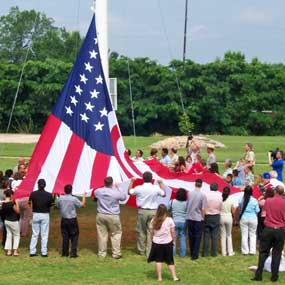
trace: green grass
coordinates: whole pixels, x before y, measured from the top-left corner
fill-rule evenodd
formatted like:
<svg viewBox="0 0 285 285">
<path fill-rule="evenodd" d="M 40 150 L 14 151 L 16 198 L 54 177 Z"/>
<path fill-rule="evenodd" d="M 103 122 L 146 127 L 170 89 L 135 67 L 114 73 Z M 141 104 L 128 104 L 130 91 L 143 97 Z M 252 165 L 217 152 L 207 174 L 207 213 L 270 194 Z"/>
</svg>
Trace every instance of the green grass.
<svg viewBox="0 0 285 285">
<path fill-rule="evenodd" d="M 19 258 L 1 256 L 1 284 L 148 284 L 158 284 L 155 273 L 154 264 L 148 264 L 144 258 L 135 254 L 130 250 L 124 250 L 124 257 L 120 260 L 114 260 L 109 257 L 102 259 L 98 258 L 93 251 L 83 249 L 79 251 L 80 257 L 76 259 L 62 258 L 57 251 L 51 250 L 48 258 L 35 257 L 29 258 L 26 250 Z M 244 257 L 239 254 L 233 257 L 199 258 L 198 261 L 191 261 L 189 257 L 175 259 L 177 274 L 181 279 L 180 284 L 249 284 L 253 273 L 247 269 L 248 266 L 256 264 L 257 257 Z M 163 284 L 173 284 L 169 273 L 164 265 L 163 274 Z M 268 281 L 270 277 L 269 273 L 264 273 L 262 284 L 273 284 Z M 280 281 L 276 284 L 284 284 L 284 273 L 280 273 Z"/>
<path fill-rule="evenodd" d="M 228 158 L 232 160 L 234 163 L 240 159 L 244 154 L 244 147 L 245 143 L 249 142 L 253 143 L 257 163 L 255 169 L 255 173 L 261 173 L 271 169 L 267 164 L 267 152 L 278 147 L 283 150 L 285 150 L 285 138 L 280 136 L 273 137 L 271 136 L 262 136 L 258 137 L 250 136 L 245 137 L 237 136 L 208 136 L 211 138 L 219 141 L 225 144 L 226 148 L 216 149 L 216 155 L 220 165 L 221 173 L 223 169 L 223 161 Z M 30 157 L 34 148 L 35 144 L 23 144 L 8 143 L 4 144 L 0 144 L 0 169 L 5 169 L 16 166 L 18 156 Z M 140 137 L 126 136 L 124 140 L 126 148 L 131 149 L 133 156 L 137 148 L 144 150 L 144 157 L 149 157 L 150 145 L 167 137 Z M 185 155 L 185 149 L 179 149 L 179 155 Z M 202 150 L 202 155 L 205 159 L 207 155 L 205 150 Z"/>
<path fill-rule="evenodd" d="M 145 257 L 140 256 L 135 253 L 136 244 L 135 235 L 136 209 L 125 206 L 121 206 L 121 218 L 123 231 L 122 242 L 122 250 L 123 258 L 119 260 L 113 260 L 110 256 L 110 247 L 108 256 L 104 259 L 97 257 L 97 246 L 95 218 L 96 218 L 96 204 L 88 198 L 86 209 L 79 209 L 78 221 L 79 220 L 80 231 L 78 259 L 62 258 L 60 255 L 61 239 L 60 230 L 60 219 L 58 210 L 52 210 L 51 215 L 51 226 L 49 240 L 49 258 L 36 257 L 30 258 L 28 252 L 29 238 L 22 238 L 20 244 L 20 257 L 6 257 L 3 252 L 0 256 L 0 269 L 1 275 L 0 284 L 123 284 L 157 284 L 154 263 L 148 264 Z M 232 257 L 201 257 L 196 261 L 190 261 L 188 248 L 188 256 L 184 258 L 176 257 L 175 260 L 177 274 L 181 279 L 181 284 L 249 284 L 253 273 L 248 270 L 249 266 L 257 264 L 258 256 L 244 256 L 240 254 L 240 237 L 239 228 L 234 227 L 233 232 L 233 244 L 236 255 Z M 170 278 L 170 275 L 165 264 L 163 271 L 163 284 L 173 284 Z M 281 272 L 279 284 L 284 284 L 285 274 Z M 263 280 L 269 280 L 270 274 L 264 272 Z M 261 284 L 271 284 L 268 281 Z"/>
<path fill-rule="evenodd" d="M 93 202 L 89 200 L 87 208 L 80 210 L 79 217 L 80 230 L 79 253 L 79 259 L 60 258 L 61 239 L 60 232 L 60 220 L 58 211 L 53 210 L 51 217 L 51 226 L 49 242 L 49 257 L 45 259 L 40 257 L 30 258 L 28 252 L 29 237 L 21 239 L 20 250 L 21 256 L 17 258 L 13 257 L 5 257 L 4 252 L 0 256 L 0 269 L 1 275 L 0 284 L 157 284 L 156 279 L 154 264 L 148 264 L 144 258 L 135 254 L 135 230 L 136 210 L 129 207 L 122 207 L 122 213 L 121 217 L 123 228 L 122 246 L 123 260 L 114 260 L 109 257 L 100 260 L 96 255 L 97 247 L 95 219 L 96 215 L 96 208 Z M 181 284 L 248 284 L 253 274 L 248 270 L 249 266 L 257 264 L 257 256 L 244 256 L 240 254 L 240 233 L 238 228 L 234 228 L 234 249 L 237 254 L 233 257 L 215 257 L 199 258 L 197 262 L 191 261 L 189 257 L 185 258 L 176 257 L 175 261 L 178 276 L 182 279 Z M 255 168 L 257 173 L 270 169 L 266 164 L 266 155 L 268 150 L 278 147 L 285 150 L 285 142 L 284 137 L 249 137 L 227 136 L 209 136 L 225 144 L 226 148 L 216 150 L 217 157 L 220 162 L 229 157 L 234 161 L 238 160 L 244 153 L 244 143 L 249 142 L 253 143 L 257 158 L 257 164 Z M 30 157 L 35 144 L 0 144 L 0 169 L 12 168 L 16 163 L 19 156 Z M 141 148 L 145 153 L 145 157 L 149 155 L 150 144 L 165 137 L 125 137 L 124 140 L 127 148 L 131 149 L 134 153 L 136 149 Z M 173 284 L 165 266 L 163 276 L 165 284 Z M 269 280 L 270 274 L 264 272 L 264 284 L 272 284 L 265 281 Z M 281 272 L 279 284 L 284 284 L 285 274 Z M 180 149 L 179 153 L 184 155 L 185 151 Z M 205 150 L 202 156 L 206 156 Z"/>
</svg>

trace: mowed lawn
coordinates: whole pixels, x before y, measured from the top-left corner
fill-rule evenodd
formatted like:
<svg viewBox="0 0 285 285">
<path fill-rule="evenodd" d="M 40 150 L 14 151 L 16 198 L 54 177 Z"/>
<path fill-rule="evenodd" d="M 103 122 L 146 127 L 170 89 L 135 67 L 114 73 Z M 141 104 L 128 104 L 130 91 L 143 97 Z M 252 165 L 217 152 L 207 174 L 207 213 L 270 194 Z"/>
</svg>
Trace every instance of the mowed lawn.
<svg viewBox="0 0 285 285">
<path fill-rule="evenodd" d="M 30 258 L 28 254 L 29 238 L 22 238 L 20 245 L 20 257 L 5 257 L 4 250 L 0 256 L 0 269 L 1 275 L 0 284 L 157 284 L 155 275 L 154 264 L 148 264 L 145 258 L 136 254 L 135 228 L 136 218 L 136 210 L 122 205 L 122 213 L 121 218 L 123 226 L 122 251 L 124 257 L 120 260 L 113 260 L 110 256 L 104 259 L 100 259 L 96 255 L 97 250 L 96 227 L 95 221 L 96 217 L 96 204 L 89 198 L 87 208 L 79 210 L 80 235 L 78 259 L 62 258 L 60 254 L 61 241 L 60 228 L 60 220 L 58 210 L 53 209 L 51 216 L 51 226 L 49 242 L 49 258 L 38 257 Z M 202 257 L 195 261 L 190 261 L 188 249 L 188 257 L 184 258 L 176 257 L 175 261 L 178 275 L 181 279 L 181 284 L 249 284 L 253 273 L 248 270 L 249 266 L 257 264 L 258 256 L 244 256 L 240 254 L 240 232 L 238 227 L 234 227 L 233 231 L 235 256 L 231 257 Z M 284 137 L 249 137 L 227 136 L 209 136 L 225 144 L 227 148 L 215 150 L 222 170 L 222 162 L 227 158 L 231 158 L 234 162 L 243 156 L 245 143 L 250 142 L 254 144 L 257 160 L 255 172 L 259 173 L 270 169 L 267 165 L 267 151 L 276 148 L 285 149 L 285 142 Z M 0 169 L 4 170 L 16 166 L 18 156 L 30 157 L 35 144 L 0 144 Z M 148 157 L 151 144 L 165 137 L 124 137 L 125 143 L 133 152 L 140 147 Z M 173 284 L 165 266 L 163 274 L 165 284 Z M 270 273 L 264 273 L 264 282 L 257 284 L 272 284 L 268 281 L 270 277 Z M 285 273 L 281 273 L 279 285 L 285 283 Z M 184 155 L 186 150 L 182 149 L 178 153 Z M 203 157 L 206 157 L 206 153 L 203 149 Z"/>
<path fill-rule="evenodd" d="M 210 138 L 222 142 L 226 147 L 224 148 L 216 149 L 216 154 L 220 167 L 220 172 L 223 173 L 223 160 L 230 158 L 234 163 L 244 156 L 244 147 L 245 143 L 249 142 L 253 144 L 257 163 L 255 169 L 255 173 L 260 173 L 272 169 L 268 166 L 267 159 L 267 152 L 270 150 L 275 150 L 278 146 L 281 150 L 285 150 L 285 137 L 277 136 L 273 137 L 269 136 L 248 136 L 244 137 L 240 136 L 207 136 Z M 0 146 L 0 171 L 15 166 L 17 162 L 17 157 L 22 156 L 29 158 L 31 155 L 34 148 L 35 144 L 28 144 L 2 143 Z M 138 137 L 128 136 L 124 138 L 125 146 L 131 150 L 133 156 L 137 148 L 144 150 L 144 157 L 149 157 L 150 145 L 167 137 Z M 185 149 L 179 149 L 178 153 L 183 156 L 187 155 Z M 206 159 L 207 155 L 205 148 L 202 151 L 202 157 Z"/>
<path fill-rule="evenodd" d="M 28 250 L 29 238 L 21 238 L 20 251 L 21 256 L 17 257 L 5 257 L 4 250 L 0 256 L 0 269 L 1 275 L 0 284 L 157 284 L 155 272 L 153 263 L 149 264 L 146 262 L 146 258 L 136 254 L 135 228 L 136 218 L 136 209 L 124 206 L 121 207 L 121 219 L 123 227 L 122 248 L 123 259 L 115 260 L 110 257 L 110 248 L 109 251 L 109 256 L 104 259 L 96 257 L 97 250 L 96 227 L 95 221 L 96 215 L 96 203 L 88 199 L 87 207 L 79 211 L 80 236 L 79 243 L 79 258 L 75 259 L 66 258 L 60 256 L 61 239 L 60 232 L 60 221 L 58 209 L 52 209 L 51 220 L 51 225 L 49 241 L 49 258 L 35 257 L 31 258 L 28 254 Z M 196 261 L 191 261 L 189 257 L 189 249 L 187 249 L 188 256 L 184 258 L 176 257 L 175 262 L 178 276 L 181 278 L 181 284 L 249 284 L 252 276 L 252 272 L 248 270 L 249 266 L 257 264 L 258 256 L 244 256 L 240 254 L 240 233 L 238 227 L 234 227 L 233 231 L 234 235 L 234 248 L 236 255 L 232 257 L 201 257 Z M 173 284 L 169 273 L 164 265 L 163 277 L 164 279 L 163 284 Z M 281 272 L 279 284 L 284 284 L 285 280 L 285 274 Z M 270 274 L 265 272 L 264 277 L 265 281 L 269 280 Z M 261 284 L 271 284 L 268 281 Z"/>
</svg>

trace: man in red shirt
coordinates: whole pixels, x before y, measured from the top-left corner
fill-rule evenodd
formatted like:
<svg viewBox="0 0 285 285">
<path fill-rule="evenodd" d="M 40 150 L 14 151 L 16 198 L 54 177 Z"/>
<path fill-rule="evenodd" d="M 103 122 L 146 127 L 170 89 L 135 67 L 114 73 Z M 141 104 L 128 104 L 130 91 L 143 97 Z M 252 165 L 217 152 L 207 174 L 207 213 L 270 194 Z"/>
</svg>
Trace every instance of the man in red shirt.
<svg viewBox="0 0 285 285">
<path fill-rule="evenodd" d="M 271 247 L 272 248 L 271 279 L 272 282 L 276 282 L 278 279 L 278 274 L 282 251 L 284 246 L 285 232 L 285 205 L 284 188 L 281 186 L 277 186 L 275 189 L 276 192 L 274 197 L 266 199 L 264 210 L 266 211 L 266 215 L 264 223 L 265 227 L 262 233 L 260 241 L 259 256 L 258 268 L 252 280 L 258 281 L 262 281 L 262 274 L 264 266 L 265 261 L 269 255 Z"/>
</svg>

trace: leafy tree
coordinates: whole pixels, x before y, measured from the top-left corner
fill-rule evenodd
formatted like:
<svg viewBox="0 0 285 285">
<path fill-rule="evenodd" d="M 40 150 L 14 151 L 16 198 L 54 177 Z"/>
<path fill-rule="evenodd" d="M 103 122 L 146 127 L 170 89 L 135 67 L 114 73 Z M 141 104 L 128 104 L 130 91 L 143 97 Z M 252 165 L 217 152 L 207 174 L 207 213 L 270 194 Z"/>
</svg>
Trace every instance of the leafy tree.
<svg viewBox="0 0 285 285">
<path fill-rule="evenodd" d="M 69 33 L 63 28 L 54 27 L 54 20 L 48 17 L 43 13 L 36 12 L 35 10 L 25 11 L 20 11 L 18 7 L 12 7 L 7 15 L 0 17 L 0 56 L 3 61 L 20 64 L 24 61 L 27 51 L 30 47 L 29 59 L 36 60 L 44 60 L 48 58 L 56 58 L 68 61 L 73 61 L 82 41 L 78 32 Z"/>
</svg>

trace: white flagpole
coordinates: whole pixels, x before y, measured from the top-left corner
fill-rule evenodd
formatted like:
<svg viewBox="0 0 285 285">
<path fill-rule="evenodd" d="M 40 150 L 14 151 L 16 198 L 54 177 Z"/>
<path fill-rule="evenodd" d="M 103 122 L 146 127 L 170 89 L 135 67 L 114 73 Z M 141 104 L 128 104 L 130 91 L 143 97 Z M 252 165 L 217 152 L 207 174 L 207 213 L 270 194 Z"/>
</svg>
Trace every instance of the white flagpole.
<svg viewBox="0 0 285 285">
<path fill-rule="evenodd" d="M 109 72 L 108 51 L 108 29 L 107 8 L 107 0 L 97 0 L 92 3 L 94 3 L 94 6 L 92 10 L 93 10 L 95 14 L 95 3 L 96 1 L 96 20 L 97 34 L 101 59 L 102 64 L 105 77 L 107 84 L 109 88 Z"/>
</svg>

